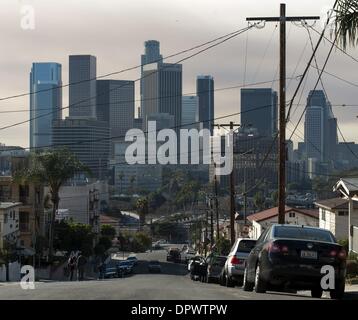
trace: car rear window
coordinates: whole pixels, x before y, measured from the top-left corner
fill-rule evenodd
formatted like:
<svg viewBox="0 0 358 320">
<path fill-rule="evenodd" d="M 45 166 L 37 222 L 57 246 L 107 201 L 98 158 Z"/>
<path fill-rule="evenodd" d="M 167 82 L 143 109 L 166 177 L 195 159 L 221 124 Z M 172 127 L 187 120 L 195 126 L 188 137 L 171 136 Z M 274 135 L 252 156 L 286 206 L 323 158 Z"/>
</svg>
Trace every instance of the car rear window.
<svg viewBox="0 0 358 320">
<path fill-rule="evenodd" d="M 237 252 L 242 252 L 249 253 L 256 244 L 256 241 L 254 240 L 241 240 L 239 243 L 238 247 Z"/>
<path fill-rule="evenodd" d="M 328 231 L 320 229 L 291 227 L 285 227 L 287 226 L 283 227 L 276 227 L 274 230 L 274 237 L 277 238 L 304 239 L 302 240 L 320 241 L 333 243 L 335 242 L 332 236 Z"/>
</svg>

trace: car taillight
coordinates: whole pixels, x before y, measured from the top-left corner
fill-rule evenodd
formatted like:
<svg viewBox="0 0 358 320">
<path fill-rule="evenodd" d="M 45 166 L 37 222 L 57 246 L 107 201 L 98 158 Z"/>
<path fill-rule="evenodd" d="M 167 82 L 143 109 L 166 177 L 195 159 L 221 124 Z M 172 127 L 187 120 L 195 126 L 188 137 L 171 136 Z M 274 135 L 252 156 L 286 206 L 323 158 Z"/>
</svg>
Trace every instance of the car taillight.
<svg viewBox="0 0 358 320">
<path fill-rule="evenodd" d="M 287 246 L 285 245 L 281 245 L 270 242 L 267 246 L 267 249 L 269 253 L 284 253 L 284 254 L 289 252 L 289 250 Z"/>
<path fill-rule="evenodd" d="M 346 259 L 347 255 L 346 251 L 343 249 L 342 248 L 338 254 L 338 257 L 343 260 Z"/>
<path fill-rule="evenodd" d="M 335 250 L 331 250 L 330 253 L 331 258 L 332 257 L 336 257 L 337 255 L 337 251 Z"/>
<path fill-rule="evenodd" d="M 235 256 L 234 255 L 231 259 L 231 264 L 236 265 L 244 263 L 244 260 L 240 259 L 239 259 Z"/>
<path fill-rule="evenodd" d="M 345 250 L 343 249 L 339 250 L 341 251 L 333 250 L 330 251 L 330 256 L 333 257 L 338 257 L 338 258 L 343 260 L 346 259 L 347 255 Z"/>
</svg>

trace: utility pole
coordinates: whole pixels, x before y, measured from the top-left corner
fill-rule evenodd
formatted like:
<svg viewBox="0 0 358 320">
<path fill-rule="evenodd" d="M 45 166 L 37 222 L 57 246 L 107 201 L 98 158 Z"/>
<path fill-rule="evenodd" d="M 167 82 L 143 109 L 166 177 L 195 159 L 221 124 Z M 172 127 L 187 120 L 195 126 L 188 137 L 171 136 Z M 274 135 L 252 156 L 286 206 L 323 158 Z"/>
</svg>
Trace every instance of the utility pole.
<svg viewBox="0 0 358 320">
<path fill-rule="evenodd" d="M 213 210 L 213 206 L 212 202 L 213 198 L 211 197 L 209 198 L 210 208 L 210 237 L 210 241 L 211 243 L 210 248 L 212 248 L 214 244 L 214 225 Z"/>
<path fill-rule="evenodd" d="M 236 211 L 235 200 L 235 173 L 234 156 L 233 159 L 233 168 L 230 174 L 230 233 L 231 245 L 234 245 L 236 239 L 235 228 L 235 215 Z M 234 137 L 234 127 L 239 127 L 242 125 L 238 124 L 234 124 L 235 123 L 231 121 L 229 124 L 214 124 L 212 125 L 217 125 L 224 128 L 228 126 L 230 130 L 230 135 L 232 135 L 233 139 L 232 143 L 235 144 Z"/>
<path fill-rule="evenodd" d="M 279 153 L 278 160 L 279 164 L 278 170 L 279 192 L 279 208 L 278 223 L 283 224 L 285 223 L 285 203 L 286 181 L 286 104 L 286 22 L 290 22 L 306 20 L 318 20 L 321 18 L 317 16 L 306 16 L 286 17 L 286 4 L 281 3 L 280 6 L 280 17 L 253 17 L 245 19 L 248 21 L 255 21 L 276 22 L 280 22 L 280 79 L 279 102 Z"/>
<path fill-rule="evenodd" d="M 218 193 L 217 176 L 215 172 L 214 180 L 215 196 L 215 201 L 216 219 L 216 229 L 217 235 L 216 240 L 218 241 L 220 239 L 219 226 L 219 218 L 218 201 Z"/>
</svg>

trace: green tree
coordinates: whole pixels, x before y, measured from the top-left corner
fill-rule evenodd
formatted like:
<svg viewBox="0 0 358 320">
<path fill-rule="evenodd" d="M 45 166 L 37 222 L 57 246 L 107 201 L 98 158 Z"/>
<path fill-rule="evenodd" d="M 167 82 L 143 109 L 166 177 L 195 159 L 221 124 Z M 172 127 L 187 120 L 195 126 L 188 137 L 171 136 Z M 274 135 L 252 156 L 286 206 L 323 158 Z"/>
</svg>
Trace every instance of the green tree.
<svg viewBox="0 0 358 320">
<path fill-rule="evenodd" d="M 278 204 L 278 196 L 279 194 L 277 190 L 276 190 L 272 192 L 271 195 L 271 199 L 273 203 L 274 206 L 277 206 Z"/>
<path fill-rule="evenodd" d="M 261 191 L 257 192 L 254 196 L 253 201 L 255 206 L 257 210 L 261 210 L 260 211 L 264 209 L 265 199 L 262 192 Z"/>
<path fill-rule="evenodd" d="M 103 224 L 101 227 L 101 234 L 103 237 L 107 237 L 108 239 L 113 240 L 116 234 L 116 229 L 112 226 L 107 224 Z"/>
<path fill-rule="evenodd" d="M 63 184 L 70 179 L 77 173 L 82 172 L 89 172 L 89 169 L 80 161 L 68 149 L 62 148 L 61 149 L 51 150 L 38 153 L 33 153 L 31 156 L 30 164 L 28 168 L 21 169 L 15 172 L 15 179 L 17 180 L 36 183 L 41 183 L 49 186 L 50 194 L 53 207 L 50 219 L 49 230 L 49 256 L 53 257 L 53 250 L 54 232 L 55 216 L 59 206 L 60 197 L 59 196 L 60 189 Z"/>
<path fill-rule="evenodd" d="M 339 43 L 345 51 L 348 44 L 355 47 L 358 43 L 358 39 L 357 35 L 358 33 L 358 4 L 357 0 L 338 0 L 336 6 L 334 10 L 335 14 L 335 29 L 334 36 L 337 36 Z"/>
<path fill-rule="evenodd" d="M 89 256 L 93 253 L 93 245 L 94 235 L 92 231 L 92 227 L 84 224 L 62 221 L 60 222 L 55 222 L 54 229 L 56 236 L 54 240 L 54 248 L 58 250 L 69 251 L 75 251 L 80 250 L 84 255 Z"/>
</svg>

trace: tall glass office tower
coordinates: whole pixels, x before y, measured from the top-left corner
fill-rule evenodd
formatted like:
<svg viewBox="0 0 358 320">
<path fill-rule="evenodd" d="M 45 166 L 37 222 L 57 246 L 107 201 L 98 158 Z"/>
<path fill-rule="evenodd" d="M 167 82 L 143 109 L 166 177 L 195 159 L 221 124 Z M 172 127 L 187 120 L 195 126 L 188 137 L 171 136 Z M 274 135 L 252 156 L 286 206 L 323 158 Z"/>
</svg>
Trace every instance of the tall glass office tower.
<svg viewBox="0 0 358 320">
<path fill-rule="evenodd" d="M 30 148 L 39 148 L 49 146 L 52 144 L 52 121 L 58 119 L 62 119 L 62 89 L 61 64 L 49 62 L 47 63 L 33 63 L 30 75 L 30 137 Z"/>
<path fill-rule="evenodd" d="M 199 99 L 199 120 L 201 123 L 202 128 L 209 129 L 213 136 L 213 131 L 214 113 L 215 109 L 214 108 L 214 80 L 212 76 L 208 75 L 198 76 L 196 84 L 197 95 Z"/>
</svg>

